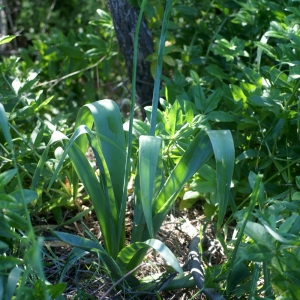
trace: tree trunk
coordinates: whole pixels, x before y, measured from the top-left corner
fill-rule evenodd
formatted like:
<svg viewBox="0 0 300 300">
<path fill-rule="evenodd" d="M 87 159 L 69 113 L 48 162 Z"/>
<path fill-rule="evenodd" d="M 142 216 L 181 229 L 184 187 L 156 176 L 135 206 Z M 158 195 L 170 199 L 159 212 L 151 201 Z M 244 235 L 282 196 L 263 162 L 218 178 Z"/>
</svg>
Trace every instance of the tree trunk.
<svg viewBox="0 0 300 300">
<path fill-rule="evenodd" d="M 3 0 L 0 0 L 0 36 L 2 37 L 8 35 L 7 23 L 6 14 L 4 9 Z M 6 44 L 4 44 L 0 46 L 0 50 L 1 52 L 5 52 L 6 46 Z"/>
<path fill-rule="evenodd" d="M 129 78 L 132 78 L 133 63 L 134 41 L 135 31 L 139 13 L 139 9 L 130 5 L 126 0 L 108 0 L 110 11 L 113 21 L 120 49 L 124 57 L 128 73 Z M 142 107 L 150 104 L 151 106 L 154 82 L 150 70 L 150 63 L 146 61 L 147 56 L 153 53 L 153 43 L 150 31 L 148 29 L 146 21 L 143 17 L 141 24 L 139 35 L 139 42 L 137 67 L 136 90 L 138 101 Z"/>
</svg>

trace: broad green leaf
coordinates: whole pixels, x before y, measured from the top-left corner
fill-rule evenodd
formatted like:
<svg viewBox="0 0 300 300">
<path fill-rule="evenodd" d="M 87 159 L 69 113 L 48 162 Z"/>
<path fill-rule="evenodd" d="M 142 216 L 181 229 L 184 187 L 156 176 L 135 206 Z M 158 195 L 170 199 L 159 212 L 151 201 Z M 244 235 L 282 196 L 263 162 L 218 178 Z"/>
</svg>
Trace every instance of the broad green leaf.
<svg viewBox="0 0 300 300">
<path fill-rule="evenodd" d="M 222 97 L 222 90 L 219 88 L 218 88 L 207 98 L 205 104 L 205 108 L 204 113 L 206 114 L 213 111 L 217 106 Z"/>
<path fill-rule="evenodd" d="M 0 258 L 0 268 L 1 272 L 6 272 L 7 270 L 19 265 L 21 265 L 23 264 L 23 260 L 16 258 L 17 257 L 7 256 L 1 255 Z"/>
<path fill-rule="evenodd" d="M 232 84 L 231 87 L 231 89 L 234 100 L 239 101 L 243 100 L 241 101 L 245 103 L 247 102 L 247 98 L 243 91 L 239 86 Z"/>
<path fill-rule="evenodd" d="M 271 37 L 281 39 L 287 39 L 287 37 L 286 33 L 275 30 L 270 30 L 268 31 L 264 34 L 268 37 Z"/>
<path fill-rule="evenodd" d="M 255 85 L 250 83 L 244 82 L 240 82 L 240 86 L 244 92 L 248 97 L 251 96 L 260 95 L 261 93 L 261 89 L 260 89 Z"/>
<path fill-rule="evenodd" d="M 31 185 L 31 189 L 35 189 L 38 183 L 39 177 L 41 176 L 43 169 L 48 157 L 48 153 L 50 148 L 52 144 L 57 142 L 58 141 L 64 142 L 62 141 L 67 140 L 68 140 L 68 137 L 62 133 L 58 131 L 54 131 L 39 161 L 35 171 L 34 174 Z M 53 175 L 52 182 L 55 180 L 55 177 Z M 61 160 L 60 166 L 63 162 L 63 160 Z M 50 188 L 51 184 L 49 184 L 48 188 Z M 56 175 L 57 174 L 59 170 L 57 169 Z M 66 157 L 67 153 L 63 156 Z M 62 159 L 63 159 L 63 157 L 61 158 Z"/>
<path fill-rule="evenodd" d="M 9 124 L 6 116 L 4 107 L 2 103 L 0 103 L 0 123 L 2 131 L 3 134 L 10 149 L 11 150 L 13 150 L 13 146 L 12 139 L 10 132 L 9 125 L 7 124 Z"/>
<path fill-rule="evenodd" d="M 17 201 L 23 205 L 23 198 L 24 196 L 25 203 L 28 204 L 37 199 L 38 195 L 35 191 L 30 190 L 26 189 L 23 189 L 22 192 L 19 190 L 12 192 L 11 194 Z"/>
<path fill-rule="evenodd" d="M 4 36 L 0 38 L 0 45 L 7 43 L 8 43 L 12 40 L 18 36 L 12 35 L 7 35 L 5 36 Z"/>
<path fill-rule="evenodd" d="M 201 178 L 207 181 L 214 182 L 216 178 L 216 173 L 215 169 L 208 165 L 209 164 L 205 164 L 199 168 L 197 172 Z M 196 182 L 191 183 L 191 186 L 194 187 L 194 183 L 196 187 L 197 185 L 197 180 L 194 181 Z"/>
<path fill-rule="evenodd" d="M 227 209 L 230 193 L 231 182 L 233 173 L 235 153 L 234 149 L 234 145 L 232 137 L 231 132 L 227 130 L 208 130 L 207 132 L 209 137 L 212 144 L 213 149 L 216 162 L 217 188 L 217 196 L 219 209 L 218 216 L 218 228 L 221 228 L 222 223 Z"/>
<path fill-rule="evenodd" d="M 47 100 L 36 102 L 35 105 L 32 107 L 34 108 L 34 112 L 36 113 L 41 110 L 41 109 L 45 107 L 51 102 L 54 97 L 55 96 L 51 96 L 46 99 Z M 42 103 L 39 103 L 40 102 Z"/>
<path fill-rule="evenodd" d="M 15 78 L 12 82 L 11 85 L 15 94 L 18 95 L 19 95 L 19 91 L 22 86 L 22 84 L 19 78 Z"/>
<path fill-rule="evenodd" d="M 297 33 L 296 34 L 294 33 L 290 33 L 288 36 L 292 43 L 295 48 L 297 48 L 298 51 L 300 48 L 300 39 Z"/>
<path fill-rule="evenodd" d="M 83 249 L 87 251 L 92 251 L 96 249 L 105 252 L 104 248 L 102 247 L 100 243 L 97 243 L 89 239 L 81 237 L 77 235 L 66 233 L 64 232 L 54 231 L 54 235 L 60 240 L 68 244 L 78 248 Z"/>
<path fill-rule="evenodd" d="M 173 7 L 175 9 L 180 12 L 183 16 L 188 18 L 195 17 L 197 14 L 197 10 L 196 10 L 189 6 L 185 5 L 177 5 Z"/>
<path fill-rule="evenodd" d="M 235 120 L 235 119 L 232 115 L 232 114 L 222 111 L 211 111 L 211 112 L 207 114 L 207 119 L 214 122 L 234 122 Z"/>
<path fill-rule="evenodd" d="M 98 48 L 93 48 L 91 49 L 90 49 L 85 52 L 83 57 L 86 59 L 93 58 L 98 58 L 104 55 L 105 53 L 105 51 Z"/>
<path fill-rule="evenodd" d="M 91 34 L 87 34 L 86 36 L 90 44 L 95 46 L 99 49 L 103 51 L 106 51 L 107 47 L 107 45 L 105 41 L 98 35 Z"/>
<path fill-rule="evenodd" d="M 82 139 L 82 134 L 86 134 L 91 135 L 87 127 L 79 127 L 68 144 L 64 155 L 57 169 L 58 170 L 67 154 L 68 154 L 78 175 L 83 183 L 92 200 L 101 228 L 107 249 L 114 256 L 116 255 L 120 246 L 124 243 L 116 238 L 119 219 L 118 212 L 119 206 L 116 205 L 114 194 L 111 194 L 112 189 L 120 194 L 122 193 L 122 188 L 124 177 L 124 165 L 125 157 L 124 153 L 125 146 L 124 137 L 119 110 L 115 103 L 109 100 L 105 100 L 90 104 L 81 109 L 77 118 L 77 126 L 84 122 L 90 129 L 95 122 L 95 128 L 101 139 L 101 146 L 99 145 L 100 141 L 96 138 Z M 100 170 L 101 181 L 100 184 L 84 155 L 87 148 L 89 139 L 95 153 Z M 121 179 L 112 184 L 110 178 L 110 174 L 115 175 L 115 178 Z M 108 170 L 107 161 L 110 162 L 111 167 L 109 171 L 114 172 L 109 174 Z M 106 157 L 105 159 L 101 150 L 106 151 Z M 53 177 L 54 179 L 58 171 L 56 171 Z M 49 185 L 52 186 L 53 178 Z M 120 229 L 124 231 L 124 225 Z M 119 196 L 116 200 L 121 201 Z"/>
<path fill-rule="evenodd" d="M 163 59 L 164 63 L 165 63 L 170 66 L 174 67 L 176 64 L 174 60 L 171 56 L 167 55 L 164 55 Z"/>
<path fill-rule="evenodd" d="M 133 243 L 141 241 L 147 239 L 148 236 L 149 238 L 149 232 L 147 229 L 147 237 L 144 239 L 142 238 L 144 230 L 148 227 L 147 226 L 145 219 L 145 215 L 143 211 L 142 199 L 141 195 L 140 180 L 139 171 L 137 168 L 137 172 L 135 182 L 135 193 L 134 198 L 135 196 L 134 209 L 134 216 L 132 230 L 131 243 Z M 151 214 L 152 216 L 152 211 Z"/>
<path fill-rule="evenodd" d="M 14 267 L 10 272 L 8 277 L 7 280 L 7 284 L 5 292 L 5 299 L 12 299 L 19 282 L 21 274 L 24 270 L 22 268 L 18 267 Z"/>
<path fill-rule="evenodd" d="M 12 180 L 17 173 L 17 170 L 15 169 L 10 169 L 12 170 L 8 170 L 0 174 L 0 191 L 2 191 L 2 190 L 5 186 L 6 185 Z"/>
<path fill-rule="evenodd" d="M 193 85 L 190 89 L 190 92 L 191 96 L 194 101 L 196 107 L 200 112 L 204 112 L 205 108 L 205 106 L 206 98 L 203 90 L 200 84 L 195 84 L 197 85 Z"/>
<path fill-rule="evenodd" d="M 216 215 L 216 210 L 217 210 L 216 206 L 209 203 L 210 202 L 205 202 L 204 205 L 204 213 L 206 217 L 206 218 L 210 219 Z"/>
<path fill-rule="evenodd" d="M 9 248 L 9 245 L 6 243 L 2 241 L 0 241 L 0 250 L 3 251 Z"/>
<path fill-rule="evenodd" d="M 6 194 L 0 193 L 0 209 L 8 209 L 10 210 L 23 208 L 23 204 L 16 201 L 16 199 L 12 196 L 8 194 Z"/>
<path fill-rule="evenodd" d="M 145 243 L 157 251 L 166 261 L 168 263 L 180 274 L 182 275 L 183 273 L 183 271 L 178 261 L 174 255 L 166 245 L 159 240 L 155 239 L 150 239 L 146 241 L 145 242 Z"/>
<path fill-rule="evenodd" d="M 108 168 L 111 180 L 112 188 L 114 192 L 115 200 L 111 198 L 111 201 L 116 201 L 117 207 L 121 207 L 121 202 L 123 190 L 123 186 L 125 174 L 126 148 L 125 143 L 125 139 L 121 117 L 119 108 L 114 101 L 105 99 L 85 105 L 81 108 L 77 116 L 76 123 L 76 128 L 80 125 L 84 124 L 86 126 L 91 129 L 93 125 L 98 136 L 101 142 L 100 143 L 104 158 Z M 76 142 L 84 154 L 87 149 L 88 144 L 88 140 L 82 136 Z"/>
<path fill-rule="evenodd" d="M 283 243 L 289 243 L 289 240 L 285 238 L 281 235 L 275 231 L 277 229 L 272 228 L 267 222 L 260 217 L 258 216 L 259 221 L 261 222 L 264 227 L 274 239 Z"/>
<path fill-rule="evenodd" d="M 237 256 L 239 256 L 237 261 L 243 261 L 245 260 L 257 262 L 270 261 L 272 258 L 271 252 L 269 247 L 264 246 L 266 245 L 259 244 L 255 242 L 250 244 L 245 247 L 241 247 L 240 251 Z"/>
<path fill-rule="evenodd" d="M 9 210 L 5 212 L 5 221 L 6 221 L 8 225 L 15 229 L 24 230 L 28 230 L 28 223 L 26 219 L 25 219 L 23 215 L 21 215 L 18 213 Z"/>
<path fill-rule="evenodd" d="M 173 105 L 172 105 L 168 114 L 168 119 L 166 123 L 167 130 L 169 134 L 171 137 L 176 134 L 177 127 L 180 125 L 182 125 L 183 119 L 183 115 L 181 107 L 179 101 L 176 100 Z"/>
<path fill-rule="evenodd" d="M 152 220 L 152 203 L 154 198 L 158 192 L 161 185 L 162 178 L 163 172 L 161 161 L 162 155 L 161 149 L 162 145 L 162 139 L 158 137 L 148 136 L 140 136 L 139 141 L 139 163 L 140 191 L 143 210 L 146 222 L 149 232 L 151 238 L 153 238 L 155 234 L 154 235 Z"/>
<path fill-rule="evenodd" d="M 37 125 L 32 132 L 30 136 L 30 140 L 34 147 L 37 148 L 43 143 L 43 140 L 46 134 L 47 131 L 48 133 L 48 129 L 46 125 L 38 121 L 37 124 Z"/>
<path fill-rule="evenodd" d="M 259 96 L 253 96 L 249 97 L 250 104 L 260 107 L 269 107 L 271 108 L 275 106 L 277 104 L 274 101 L 265 97 Z"/>
<path fill-rule="evenodd" d="M 252 84 L 256 85 L 258 87 L 262 87 L 263 80 L 259 73 L 253 69 L 246 67 L 244 67 L 243 70 L 245 74 Z"/>
<path fill-rule="evenodd" d="M 274 240 L 270 234 L 269 234 L 267 229 L 262 225 L 261 224 L 250 221 L 248 221 L 245 228 L 244 233 L 252 239 L 256 243 L 264 246 L 268 248 L 272 251 L 274 250 Z"/>
<path fill-rule="evenodd" d="M 190 124 L 192 124 L 194 117 L 193 104 L 189 101 L 184 101 L 183 105 L 184 107 L 184 112 L 186 121 Z"/>
<path fill-rule="evenodd" d="M 64 45 L 59 45 L 58 48 L 60 50 L 68 56 L 72 58 L 81 59 L 82 59 L 84 54 L 82 50 L 78 47 L 73 46 L 69 44 L 62 44 Z"/>
<path fill-rule="evenodd" d="M 140 262 L 140 258 L 144 255 L 140 255 L 139 251 L 145 252 L 150 247 L 156 250 L 178 273 L 183 274 L 182 268 L 180 266 L 178 261 L 174 255 L 166 245 L 160 241 L 156 239 L 150 239 L 144 242 L 137 242 L 129 245 L 122 249 L 119 254 L 117 260 L 118 264 L 125 270 L 130 270 L 134 268 Z"/>
<path fill-rule="evenodd" d="M 276 54 L 276 52 L 273 47 L 265 43 L 261 42 L 254 42 L 255 45 L 269 56 L 274 59 L 277 60 L 278 60 L 278 58 Z"/>
<path fill-rule="evenodd" d="M 140 120 L 134 119 L 133 122 L 133 135 L 137 138 L 138 138 L 142 135 L 148 135 L 150 129 L 149 125 L 144 122 Z M 127 131 L 129 130 L 129 122 L 125 122 L 123 128 L 124 126 L 124 130 Z"/>
<path fill-rule="evenodd" d="M 81 108 L 77 116 L 75 128 L 83 124 L 88 128 L 94 127 L 97 137 L 89 141 L 85 136 L 81 136 L 76 142 L 83 153 L 85 153 L 89 143 L 92 145 L 100 171 L 101 182 L 106 198 L 106 202 L 102 201 L 99 205 L 94 205 L 96 212 L 99 208 L 103 210 L 103 215 L 110 215 L 110 220 L 99 220 L 108 229 L 112 222 L 117 224 L 115 229 L 110 229 L 115 231 L 116 238 L 112 238 L 110 233 L 102 232 L 106 240 L 110 240 L 109 251 L 114 251 L 114 256 L 124 246 L 125 240 L 125 230 L 124 226 L 125 220 L 125 197 L 123 197 L 124 185 L 127 181 L 125 177 L 126 149 L 124 131 L 119 108 L 115 102 L 111 100 L 106 99 L 87 104 Z"/>
<path fill-rule="evenodd" d="M 228 76 L 218 65 L 212 64 L 208 64 L 210 65 L 205 68 L 206 70 L 209 74 L 218 78 L 221 80 L 228 80 Z"/>
<path fill-rule="evenodd" d="M 239 162 L 246 159 L 250 159 L 260 157 L 265 157 L 266 155 L 266 154 L 258 150 L 254 149 L 250 149 L 246 150 L 239 155 L 236 159 L 237 162 Z"/>
<path fill-rule="evenodd" d="M 276 114 L 276 117 L 279 119 L 291 120 L 295 119 L 298 115 L 298 112 L 291 110 L 284 110 L 286 111 L 281 111 L 281 112 Z"/>
<path fill-rule="evenodd" d="M 230 279 L 227 283 L 230 290 L 234 290 L 235 287 L 240 283 L 244 281 L 249 277 L 251 276 L 251 273 L 248 268 L 243 262 L 238 262 L 240 263 L 235 263 L 235 265 L 233 267 Z"/>
<path fill-rule="evenodd" d="M 298 220 L 299 223 L 300 217 L 298 214 L 294 213 L 289 217 L 283 221 L 283 222 L 280 226 L 278 230 L 281 233 L 288 233 L 290 230 Z"/>
<path fill-rule="evenodd" d="M 200 79 L 199 75 L 193 70 L 191 68 L 190 73 L 190 75 L 193 80 L 193 81 L 195 84 L 199 83 Z"/>
<path fill-rule="evenodd" d="M 300 192 L 294 192 L 292 196 L 292 200 L 300 200 Z"/>
<path fill-rule="evenodd" d="M 205 202 L 205 198 L 204 198 L 202 193 L 200 193 L 197 191 L 189 191 L 185 192 L 181 201 L 180 200 L 179 209 L 181 210 L 185 208 L 189 209 L 191 207 L 198 201 L 200 200 L 204 200 Z"/>
<path fill-rule="evenodd" d="M 104 26 L 112 26 L 112 19 L 110 14 L 104 10 L 100 9 L 97 9 L 96 11 L 99 18 L 99 22 Z"/>
<path fill-rule="evenodd" d="M 26 79 L 25 82 L 23 82 L 20 89 L 19 90 L 19 94 L 20 94 L 24 92 L 30 91 L 31 88 L 38 82 L 38 78 L 37 78 L 39 74 L 38 72 L 31 71 L 29 75 Z M 54 97 L 53 95 L 52 98 Z"/>
<path fill-rule="evenodd" d="M 279 69 L 267 66 L 264 66 L 261 68 L 263 72 L 267 74 L 270 79 L 269 80 L 275 84 L 275 82 L 277 87 L 278 87 L 290 89 L 293 87 L 294 83 L 293 81 L 289 81 L 288 79 L 288 75 L 283 72 L 280 70 Z"/>
<path fill-rule="evenodd" d="M 9 239 L 11 241 L 15 240 L 13 239 L 19 240 L 22 238 L 16 233 L 15 229 L 11 227 L 7 220 L 8 218 L 1 214 L 0 212 L 0 226 L 1 230 L 0 233 L 0 237 L 4 237 Z M 0 257 L 1 259 L 1 255 Z"/>
<path fill-rule="evenodd" d="M 68 283 L 62 282 L 51 285 L 46 285 L 46 289 L 47 291 L 50 295 L 52 299 L 54 299 L 61 300 L 65 297 L 59 298 L 66 288 L 67 284 Z"/>
<path fill-rule="evenodd" d="M 215 192 L 216 190 L 216 184 L 215 179 L 214 177 L 214 181 L 207 181 L 195 182 L 191 183 L 190 187 L 192 191 L 196 191 L 199 193 L 206 193 Z M 185 193 L 183 199 L 189 194 L 187 193 Z"/>
</svg>

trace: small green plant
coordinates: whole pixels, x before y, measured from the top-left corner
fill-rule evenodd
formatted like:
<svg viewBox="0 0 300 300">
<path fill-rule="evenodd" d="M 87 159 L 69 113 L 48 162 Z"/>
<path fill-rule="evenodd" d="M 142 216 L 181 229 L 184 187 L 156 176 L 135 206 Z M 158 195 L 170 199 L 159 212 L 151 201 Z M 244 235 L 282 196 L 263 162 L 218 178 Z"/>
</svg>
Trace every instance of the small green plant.
<svg viewBox="0 0 300 300">
<path fill-rule="evenodd" d="M 125 134 L 118 106 L 112 100 L 102 100 L 83 106 L 78 112 L 74 133 L 70 139 L 61 135 L 65 151 L 49 186 L 53 183 L 61 165 L 68 155 L 77 175 L 84 186 L 91 199 L 101 230 L 104 242 L 104 246 L 80 237 L 60 232 L 55 232 L 56 237 L 76 247 L 98 251 L 105 264 L 110 268 L 112 277 L 117 280 L 134 271 L 142 261 L 150 246 L 159 252 L 174 269 L 182 275 L 182 270 L 175 257 L 165 245 L 155 238 L 156 234 L 185 184 L 202 165 L 204 165 L 214 153 L 216 162 L 218 203 L 219 209 L 218 230 L 220 230 L 226 212 L 229 195 L 230 183 L 233 170 L 234 154 L 233 140 L 229 131 L 220 131 L 202 130 L 195 125 L 195 134 L 188 139 L 185 151 L 173 167 L 167 170 L 168 175 L 166 178 L 162 157 L 162 148 L 164 141 L 164 137 L 154 136 L 156 125 L 156 119 L 155 115 L 158 98 L 158 88 L 162 62 L 164 39 L 167 25 L 164 21 L 157 70 L 156 84 L 154 90 L 154 95 L 149 134 L 140 136 L 138 143 L 138 161 L 137 166 L 131 166 L 131 123 L 127 136 L 127 146 L 125 139 Z M 133 172 L 135 176 L 135 195 L 133 229 L 131 235 L 131 243 L 126 246 L 125 239 L 125 216 L 127 193 L 127 187 L 129 172 Z M 172 120 L 167 131 L 171 139 L 175 138 L 177 121 L 175 106 L 169 115 Z M 99 174 L 95 173 L 85 155 L 89 146 L 93 149 L 99 169 Z M 74 199 L 76 197 L 77 181 L 73 180 Z M 35 175 L 38 176 L 43 164 L 42 160 Z M 128 277 L 132 284 L 137 284 L 133 277 Z M 166 14 L 170 6 L 170 0 L 166 8 Z"/>
<path fill-rule="evenodd" d="M 58 298 L 65 288 L 65 284 L 61 283 L 54 285 L 49 284 L 46 279 L 44 273 L 42 259 L 42 238 L 36 238 L 30 218 L 28 207 L 30 203 L 37 199 L 38 195 L 35 191 L 23 188 L 19 171 L 12 138 L 10 132 L 9 124 L 2 104 L 0 102 L 0 124 L 7 146 L 7 150 L 11 152 L 13 161 L 14 168 L 0 173 L 0 223 L 1 227 L 0 238 L 0 266 L 0 299 L 10 299 L 14 296 L 18 299 L 26 297 L 32 297 L 42 299 Z"/>
</svg>

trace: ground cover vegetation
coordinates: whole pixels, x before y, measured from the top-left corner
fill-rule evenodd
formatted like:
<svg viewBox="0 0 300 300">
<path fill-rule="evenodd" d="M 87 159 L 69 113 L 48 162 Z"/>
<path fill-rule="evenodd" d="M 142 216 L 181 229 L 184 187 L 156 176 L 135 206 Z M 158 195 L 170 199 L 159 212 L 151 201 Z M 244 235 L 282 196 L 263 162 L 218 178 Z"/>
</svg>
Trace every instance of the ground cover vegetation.
<svg viewBox="0 0 300 300">
<path fill-rule="evenodd" d="M 300 261 L 300 121 L 299 82 L 300 66 L 299 1 L 279 0 L 216 1 L 176 0 L 163 2 L 158 0 L 128 1 L 146 15 L 156 51 L 148 57 L 154 79 L 153 105 L 145 108 L 146 120 L 135 118 L 135 68 L 131 78 L 127 78 L 125 64 L 118 50 L 112 19 L 105 1 L 27 1 L 15 1 L 16 12 L 2 2 L 7 18 L 6 36 L 1 37 L 0 125 L 0 299 L 154 299 L 167 299 L 178 290 L 192 290 L 194 295 L 180 297 L 187 300 L 202 296 L 190 274 L 177 258 L 177 250 L 158 238 L 159 231 L 169 215 L 184 214 L 185 218 L 194 207 L 202 207 L 194 217 L 202 221 L 196 232 L 202 241 L 208 226 L 214 225 L 216 239 L 222 248 L 223 258 L 219 264 L 204 263 L 204 288 L 212 288 L 225 299 L 300 299 L 299 265 Z M 155 267 L 156 259 L 151 261 L 154 272 L 143 277 L 137 272 L 149 257 L 150 250 L 164 259 L 164 268 Z M 137 64 L 138 27 L 133 35 L 135 46 L 133 67 Z M 200 242 L 199 253 L 204 251 Z M 67 276 L 71 271 L 73 281 Z"/>
</svg>

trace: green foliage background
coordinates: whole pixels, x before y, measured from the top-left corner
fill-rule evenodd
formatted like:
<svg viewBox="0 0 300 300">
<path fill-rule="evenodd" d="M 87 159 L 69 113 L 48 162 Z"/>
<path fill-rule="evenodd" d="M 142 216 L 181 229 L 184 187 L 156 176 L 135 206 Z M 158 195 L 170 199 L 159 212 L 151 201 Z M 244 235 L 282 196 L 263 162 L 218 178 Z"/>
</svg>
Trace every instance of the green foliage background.
<svg viewBox="0 0 300 300">
<path fill-rule="evenodd" d="M 45 254 L 39 232 L 33 229 L 33 225 L 43 224 L 49 218 L 58 226 L 70 221 L 66 216 L 71 210 L 72 220 L 80 220 L 85 213 L 78 213 L 74 200 L 79 195 L 87 204 L 97 188 L 88 191 L 89 182 L 79 175 L 81 166 L 87 166 L 84 157 L 88 141 L 75 141 L 81 124 L 85 134 L 94 140 L 93 146 L 99 154 L 97 161 L 103 168 L 113 157 L 102 159 L 101 153 L 104 142 L 101 131 L 90 126 L 98 118 L 88 122 L 82 117 L 87 109 L 98 107 L 96 100 L 107 98 L 114 99 L 123 112 L 124 130 L 119 125 L 118 132 L 127 139 L 132 139 L 130 155 L 130 174 L 136 177 L 143 166 L 138 153 L 143 149 L 145 156 L 154 155 L 141 146 L 140 139 L 154 128 L 155 136 L 161 140 L 161 148 L 157 153 L 161 157 L 152 173 L 163 172 L 170 179 L 182 165 L 195 159 L 190 149 L 200 140 L 210 147 L 208 135 L 212 144 L 214 155 L 203 160 L 203 165 L 192 173 L 192 165 L 188 166 L 185 186 L 177 200 L 180 208 L 190 208 L 196 201 L 202 201 L 207 222 L 212 220 L 216 224 L 218 236 L 228 260 L 221 266 L 207 267 L 205 280 L 229 298 L 270 299 L 298 299 L 300 295 L 300 283 L 298 278 L 300 218 L 299 213 L 300 191 L 300 167 L 299 66 L 300 62 L 299 1 L 254 0 L 240 1 L 173 0 L 164 49 L 160 100 L 164 111 L 158 111 L 154 124 L 151 119 L 152 107 L 146 108 L 147 121 L 133 120 L 133 136 L 130 135 L 128 116 L 124 110 L 131 96 L 123 60 L 119 53 L 111 19 L 105 1 L 26 1 L 16 2 L 17 12 L 13 14 L 9 29 L 11 35 L 20 32 L 18 37 L 7 45 L 10 55 L 2 56 L 0 68 L 1 125 L 0 144 L 0 222 L 2 230 L 0 234 L 1 267 L 0 298 L 21 297 L 26 293 L 38 297 L 58 298 L 63 292 L 65 284 L 60 280 L 47 286 L 42 266 L 29 276 Z M 133 244 L 121 251 L 125 236 L 119 236 L 117 252 L 113 253 L 113 244 L 105 249 L 90 240 L 76 238 L 58 233 L 59 238 L 73 245 L 75 254 L 82 256 L 89 247 L 97 249 L 104 258 L 105 265 L 115 270 L 114 281 L 131 269 L 117 253 L 132 255 L 134 247 L 159 247 L 148 237 L 153 238 L 152 220 L 161 208 L 163 185 L 163 181 L 154 183 L 153 206 L 148 203 L 135 206 L 135 213 L 143 211 L 147 225 L 142 232 L 133 232 Z M 155 52 L 148 58 L 154 75 L 157 64 L 165 4 L 157 0 L 149 0 L 145 8 L 145 13 L 155 46 Z M 219 135 L 230 133 L 233 139 L 226 142 Z M 226 238 L 227 229 L 235 227 L 232 238 Z M 85 167 L 92 176 L 98 176 L 92 169 Z M 231 172 L 229 163 L 234 157 L 234 166 Z M 142 1 L 131 1 L 136 6 L 141 6 Z M 143 191 L 138 201 L 149 195 Z M 228 196 L 220 192 L 222 184 Z M 145 184 L 137 182 L 137 190 Z M 67 149 L 72 149 L 67 158 Z"/>
</svg>

